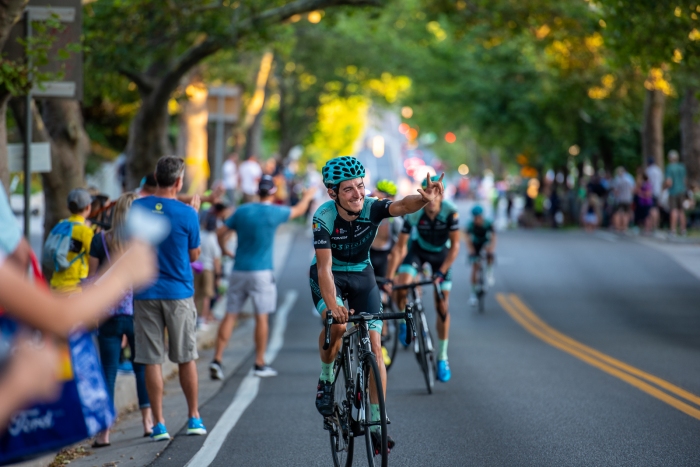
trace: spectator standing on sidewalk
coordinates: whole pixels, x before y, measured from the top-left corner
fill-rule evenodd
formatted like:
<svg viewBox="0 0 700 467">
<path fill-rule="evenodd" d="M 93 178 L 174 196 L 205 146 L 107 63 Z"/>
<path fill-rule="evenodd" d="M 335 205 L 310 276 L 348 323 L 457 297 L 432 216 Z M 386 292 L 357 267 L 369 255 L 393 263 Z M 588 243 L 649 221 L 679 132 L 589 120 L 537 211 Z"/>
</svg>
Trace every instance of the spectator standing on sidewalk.
<svg viewBox="0 0 700 467">
<path fill-rule="evenodd" d="M 80 282 L 88 276 L 88 257 L 92 240 L 94 234 L 92 229 L 86 225 L 86 220 L 89 216 L 91 211 L 92 198 L 87 190 L 79 188 L 71 190 L 67 199 L 68 206 L 71 216 L 57 224 L 52 232 L 65 222 L 72 223 L 71 239 L 68 253 L 66 257 L 70 264 L 66 269 L 54 272 L 50 282 L 51 288 L 60 292 L 70 293 L 81 290 Z M 50 234 L 47 240 L 51 238 Z"/>
<path fill-rule="evenodd" d="M 238 157 L 237 153 L 231 153 L 223 164 L 222 167 L 222 184 L 225 191 L 228 202 L 232 205 L 234 205 L 236 200 L 235 197 L 235 193 L 238 186 L 238 169 L 237 165 Z"/>
<path fill-rule="evenodd" d="M 236 230 L 238 237 L 238 242 L 233 270 L 229 277 L 229 285 L 227 293 L 226 315 L 219 326 L 214 359 L 210 365 L 211 379 L 223 380 L 222 360 L 224 352 L 234 328 L 238 316 L 247 298 L 251 297 L 256 315 L 255 343 L 256 353 L 254 372 L 256 376 L 263 377 L 274 376 L 278 373 L 265 363 L 264 357 L 268 338 L 268 315 L 275 311 L 277 303 L 277 292 L 273 269 L 273 254 L 274 238 L 277 227 L 281 224 L 305 214 L 315 194 L 314 188 L 306 191 L 299 203 L 292 207 L 272 205 L 277 186 L 271 176 L 263 176 L 260 181 L 258 191 L 261 201 L 240 206 L 217 232 L 220 244 L 226 256 L 234 257 L 232 253 L 226 250 L 225 239 L 231 230 Z"/>
<path fill-rule="evenodd" d="M 262 169 L 255 155 L 250 155 L 239 167 L 239 186 L 242 193 L 242 203 L 249 203 L 257 201 L 257 195 L 258 185 L 263 173 Z"/>
<path fill-rule="evenodd" d="M 664 181 L 664 175 L 662 170 L 656 163 L 654 158 L 650 157 L 648 160 L 648 165 L 645 171 L 651 185 L 652 189 L 653 202 L 650 211 L 650 225 L 652 229 L 658 229 L 660 222 L 660 200 L 662 193 Z"/>
<path fill-rule="evenodd" d="M 210 211 L 205 216 L 202 222 L 200 234 L 201 238 L 201 253 L 199 260 L 202 266 L 201 272 L 195 274 L 195 303 L 198 315 L 198 328 L 205 329 L 209 322 L 213 320 L 211 313 L 211 302 L 215 295 L 217 279 L 221 274 L 221 263 L 222 251 L 219 245 L 216 233 L 217 227 L 217 218 L 214 212 Z"/>
<path fill-rule="evenodd" d="M 649 233 L 651 231 L 652 223 L 650 212 L 653 205 L 653 190 L 652 185 L 647 174 L 643 173 L 636 189 L 636 198 L 635 223 L 640 227 L 642 227 L 645 233 Z"/>
<path fill-rule="evenodd" d="M 627 172 L 623 166 L 616 169 L 616 175 L 613 181 L 613 191 L 615 202 L 615 211 L 613 215 L 613 226 L 616 231 L 621 232 L 625 232 L 629 226 L 631 213 L 631 206 L 633 199 L 635 185 L 634 180 Z"/>
<path fill-rule="evenodd" d="M 121 357 L 123 338 L 125 337 L 131 350 L 131 359 L 135 376 L 139 407 L 141 411 L 144 436 L 148 436 L 152 433 L 153 424 L 149 398 L 146 388 L 145 375 L 145 367 L 140 364 L 133 364 L 135 344 L 134 333 L 133 302 L 133 291 L 129 289 L 118 304 L 110 309 L 110 317 L 99 326 L 97 335 L 101 362 L 110 399 L 114 401 L 114 395 L 117 372 Z M 98 272 L 102 272 L 111 266 L 112 259 L 124 251 L 126 243 L 125 229 L 128 212 L 134 200 L 138 198 L 137 194 L 130 192 L 121 195 L 116 202 L 112 215 L 111 228 L 106 232 L 100 232 L 94 236 L 90 247 L 89 270 L 89 277 L 97 277 Z M 97 435 L 92 447 L 96 448 L 109 446 L 109 428 Z"/>
<path fill-rule="evenodd" d="M 669 165 L 666 168 L 666 178 L 665 183 L 669 190 L 670 226 L 670 233 L 675 234 L 678 227 L 682 236 L 686 234 L 686 218 L 683 203 L 686 196 L 686 169 L 684 164 L 679 162 L 679 156 L 677 150 L 671 150 L 668 154 Z"/>
<path fill-rule="evenodd" d="M 154 195 L 136 200 L 132 204 L 158 215 L 165 216 L 171 223 L 170 233 L 158 247 L 158 279 L 151 287 L 134 295 L 134 313 L 136 357 L 134 362 L 146 365 L 146 382 L 155 424 L 151 436 L 155 440 L 169 440 L 170 436 L 166 429 L 162 406 L 163 392 L 162 365 L 165 353 L 164 333 L 168 331 L 168 358 L 179 366 L 179 381 L 188 404 L 188 435 L 205 435 L 206 431 L 198 412 L 198 379 L 196 361 L 198 357 L 196 341 L 196 320 L 197 314 L 194 304 L 193 272 L 190 263 L 196 261 L 200 254 L 200 237 L 197 211 L 200 201 L 196 195 L 190 206 L 178 201 L 177 196 L 183 185 L 184 162 L 180 157 L 164 156 L 159 159 L 154 173 L 158 186 Z"/>
</svg>

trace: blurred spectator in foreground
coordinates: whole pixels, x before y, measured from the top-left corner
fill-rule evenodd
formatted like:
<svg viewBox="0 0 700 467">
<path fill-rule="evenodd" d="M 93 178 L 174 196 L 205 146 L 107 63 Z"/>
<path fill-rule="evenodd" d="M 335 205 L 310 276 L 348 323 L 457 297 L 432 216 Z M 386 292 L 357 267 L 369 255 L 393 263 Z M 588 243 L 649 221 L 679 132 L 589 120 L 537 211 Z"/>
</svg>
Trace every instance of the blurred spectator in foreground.
<svg viewBox="0 0 700 467">
<path fill-rule="evenodd" d="M 0 358 L 5 369 L 0 379 L 0 427 L 4 427 L 13 413 L 30 403 L 55 398 L 60 387 L 58 379 L 59 367 L 59 355 L 50 333 L 64 338 L 77 326 L 88 326 L 104 317 L 104 310 L 119 299 L 124 289 L 133 286 L 142 286 L 153 278 L 155 271 L 155 260 L 152 250 L 143 243 L 135 244 L 115 260 L 115 266 L 96 284 L 79 294 L 65 295 L 54 295 L 38 284 L 25 278 L 26 268 L 15 261 L 7 260 L 6 253 L 16 253 L 22 243 L 20 230 L 11 211 L 3 186 L 0 184 L 0 293 L 0 304 L 5 314 L 27 325 L 45 333 L 43 340 L 37 344 L 34 336 L 21 335 L 15 338 L 12 349 L 7 341 L 0 341 Z M 23 254 L 31 255 L 30 249 Z"/>
<path fill-rule="evenodd" d="M 257 200 L 257 196 L 258 184 L 263 174 L 262 169 L 255 155 L 250 155 L 245 161 L 240 164 L 238 172 L 239 172 L 239 186 L 242 193 L 242 203 L 249 203 Z"/>
<path fill-rule="evenodd" d="M 670 225 L 670 234 L 676 234 L 678 228 L 681 235 L 686 235 L 686 218 L 683 204 L 686 196 L 686 169 L 684 164 L 679 162 L 679 156 L 677 150 L 671 150 L 668 154 L 669 165 L 666 168 L 666 177 L 665 184 L 669 191 Z"/>
<path fill-rule="evenodd" d="M 166 350 L 164 335 L 168 331 L 168 358 L 178 365 L 180 384 L 184 392 L 188 407 L 188 422 L 187 433 L 191 435 L 205 435 L 206 431 L 198 412 L 198 379 L 196 361 L 198 357 L 196 341 L 196 311 L 193 299 L 194 292 L 191 262 L 196 261 L 200 254 L 199 222 L 197 212 L 200 201 L 198 196 L 194 196 L 191 207 L 177 200 L 177 195 L 183 186 L 184 162 L 180 157 L 164 156 L 159 159 L 155 173 L 158 188 L 153 196 L 143 198 L 133 201 L 133 207 L 138 206 L 149 212 L 158 212 L 172 223 L 170 233 L 158 247 L 159 278 L 151 287 L 134 295 L 134 314 L 136 355 L 135 362 L 146 365 L 146 382 L 155 424 L 150 438 L 158 441 L 171 439 L 165 425 L 162 405 L 163 395 L 163 384 L 162 366 Z"/>
<path fill-rule="evenodd" d="M 237 165 L 238 161 L 238 155 L 235 153 L 231 153 L 223 164 L 222 167 L 222 185 L 225 190 L 228 202 L 234 205 L 236 201 L 236 190 L 238 187 L 238 169 Z"/>
<path fill-rule="evenodd" d="M 31 252 L 31 248 L 29 244 L 22 235 L 20 228 L 10 206 L 3 184 L 0 181 L 0 227 L 0 253 L 7 257 L 7 261 L 13 263 L 19 270 L 26 271 L 29 265 Z"/>
<path fill-rule="evenodd" d="M 651 229 L 658 229 L 660 224 L 660 208 L 659 204 L 662 193 L 664 180 L 664 175 L 662 170 L 655 162 L 654 158 L 648 158 L 648 165 L 645 171 L 652 188 L 652 193 L 653 199 L 652 206 L 650 210 L 650 223 Z"/>
<path fill-rule="evenodd" d="M 627 172 L 623 166 L 616 169 L 616 175 L 613 181 L 614 209 L 613 220 L 613 228 L 619 232 L 624 232 L 628 229 L 631 217 L 631 209 L 634 193 L 634 180 Z"/>
<path fill-rule="evenodd" d="M 135 348 L 133 307 L 133 292 L 130 288 L 117 304 L 110 311 L 110 317 L 98 327 L 98 341 L 101 361 L 108 393 L 113 402 L 117 372 L 125 338 L 131 350 L 131 360 L 135 376 L 139 408 L 141 410 L 144 433 L 150 436 L 153 425 L 151 410 L 145 380 L 145 366 L 133 363 Z M 106 270 L 111 266 L 113 258 L 123 251 L 126 245 L 125 230 L 127 216 L 133 202 L 138 196 L 132 192 L 128 192 L 121 195 L 116 202 L 113 212 L 111 227 L 107 232 L 100 232 L 94 236 L 90 249 L 89 270 L 89 277 L 96 278 L 99 272 Z M 105 430 L 97 435 L 92 447 L 96 448 L 110 446 L 109 430 Z"/>
</svg>

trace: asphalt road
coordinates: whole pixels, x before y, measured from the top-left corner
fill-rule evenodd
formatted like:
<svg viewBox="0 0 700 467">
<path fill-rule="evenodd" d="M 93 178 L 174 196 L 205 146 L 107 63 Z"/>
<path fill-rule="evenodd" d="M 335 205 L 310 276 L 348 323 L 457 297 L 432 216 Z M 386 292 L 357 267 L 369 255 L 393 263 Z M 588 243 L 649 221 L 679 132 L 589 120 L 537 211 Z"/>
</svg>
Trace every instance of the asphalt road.
<svg viewBox="0 0 700 467">
<path fill-rule="evenodd" d="M 495 286 L 489 293 L 483 316 L 468 307 L 468 289 L 464 250 L 455 265 L 449 352 L 453 378 L 448 384 L 437 384 L 434 395 L 427 395 L 415 357 L 401 350 L 389 375 L 387 407 L 392 423 L 389 430 L 397 445 L 390 455 L 390 464 L 405 466 L 605 466 L 700 466 L 700 405 L 676 395 L 670 383 L 700 396 L 700 282 L 667 255 L 629 238 L 613 241 L 605 236 L 587 235 L 581 232 L 519 231 L 500 234 Z M 260 381 L 258 393 L 227 436 L 211 466 L 299 466 L 332 465 L 328 436 L 313 405 L 319 370 L 317 341 L 321 321 L 313 315 L 307 275 L 311 254 L 310 239 L 299 235 L 278 283 L 281 298 L 291 288 L 300 292 L 288 318 L 283 347 L 274 363 L 280 376 Z M 251 365 L 245 364 L 200 411 L 210 431 L 233 400 Z M 183 466 L 198 452 L 206 438 L 177 436 L 154 464 L 158 466 Z M 533 331 L 515 320 L 506 308 L 525 316 L 524 308 L 574 341 L 565 341 L 548 331 Z M 577 356 L 574 340 L 605 355 L 609 363 Z M 606 370 L 611 360 L 623 362 L 629 370 Z M 644 383 L 637 370 L 662 379 Z M 356 456 L 355 465 L 363 465 L 361 456 Z M 428 306 L 434 323 L 433 306 Z"/>
</svg>

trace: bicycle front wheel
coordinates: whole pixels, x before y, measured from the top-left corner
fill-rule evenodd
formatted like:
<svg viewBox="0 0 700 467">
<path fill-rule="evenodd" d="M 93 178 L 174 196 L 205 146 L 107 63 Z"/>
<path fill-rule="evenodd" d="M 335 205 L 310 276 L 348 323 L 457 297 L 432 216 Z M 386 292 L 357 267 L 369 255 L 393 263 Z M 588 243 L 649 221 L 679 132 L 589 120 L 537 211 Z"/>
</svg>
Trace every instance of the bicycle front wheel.
<svg viewBox="0 0 700 467">
<path fill-rule="evenodd" d="M 353 393 L 352 385 L 346 379 L 344 365 L 337 365 L 335 370 L 334 397 L 336 406 L 334 412 L 333 418 L 329 420 L 330 441 L 334 467 L 351 467 L 353 460 L 354 439 L 351 435 L 351 405 L 348 399 L 348 395 Z"/>
<path fill-rule="evenodd" d="M 377 363 L 373 354 L 369 354 L 363 361 L 363 372 L 365 380 L 362 397 L 364 409 L 365 421 L 364 426 L 368 463 L 370 467 L 386 467 L 388 463 L 387 426 L 387 421 L 382 384 Z M 372 421 L 370 392 L 375 393 L 380 416 L 378 421 Z M 376 431 L 379 445 L 378 446 L 372 441 L 371 431 Z"/>
<path fill-rule="evenodd" d="M 435 381 L 435 372 L 434 359 L 432 349 L 429 348 L 427 342 L 429 338 L 429 329 L 426 321 L 425 314 L 421 313 L 419 319 L 416 320 L 418 347 L 418 356 L 420 367 L 423 372 L 426 385 L 429 394 L 432 394 Z"/>
</svg>

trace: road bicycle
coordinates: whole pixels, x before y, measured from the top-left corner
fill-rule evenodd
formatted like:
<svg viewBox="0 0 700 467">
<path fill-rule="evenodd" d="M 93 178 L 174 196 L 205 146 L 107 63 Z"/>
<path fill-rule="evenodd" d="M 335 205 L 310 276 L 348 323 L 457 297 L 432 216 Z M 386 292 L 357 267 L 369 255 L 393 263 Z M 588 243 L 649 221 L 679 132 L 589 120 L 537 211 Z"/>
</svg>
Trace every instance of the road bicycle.
<svg viewBox="0 0 700 467">
<path fill-rule="evenodd" d="M 387 372 L 391 369 L 395 360 L 399 344 L 399 323 L 395 320 L 389 320 L 384 323 L 382 335 L 381 337 L 382 345 L 387 351 L 389 358 L 389 362 L 385 364 Z M 390 294 L 382 290 L 382 305 L 384 311 L 399 312 Z M 376 283 L 381 289 L 388 281 L 384 278 L 380 277 L 376 277 Z"/>
<path fill-rule="evenodd" d="M 425 285 L 433 285 L 435 292 L 440 300 L 444 298 L 442 291 L 439 287 L 433 280 L 429 279 L 411 283 L 393 286 L 393 290 L 408 290 L 406 312 L 412 312 L 416 330 L 415 329 L 414 351 L 420 367 L 424 375 L 426 386 L 429 394 L 432 394 L 435 382 L 436 372 L 436 361 L 432 335 L 425 312 L 422 300 L 420 294 L 416 293 L 416 288 Z M 446 316 L 442 316 L 438 310 L 437 312 L 440 318 L 444 320 Z"/>
<path fill-rule="evenodd" d="M 487 292 L 487 288 L 485 284 L 484 252 L 482 251 L 475 257 L 476 273 L 476 282 L 474 285 L 474 291 L 477 298 L 478 306 L 477 311 L 483 314 L 485 306 L 485 297 Z"/>
<path fill-rule="evenodd" d="M 391 320 L 406 319 L 412 334 L 407 333 L 407 342 L 416 333 L 412 314 L 408 309 L 406 313 L 356 313 L 349 316 L 348 322 L 355 325 L 348 327 L 342 338 L 342 347 L 334 362 L 334 379 L 333 388 L 335 401 L 333 415 L 324 418 L 324 429 L 330 431 L 330 440 L 333 462 L 336 467 L 347 467 L 352 465 L 353 459 L 354 439 L 364 436 L 368 461 L 368 465 L 386 467 L 388 462 L 387 427 L 387 420 L 382 383 L 375 355 L 372 351 L 369 334 L 368 323 L 373 320 Z M 380 417 L 379 421 L 371 422 L 370 388 L 376 394 Z M 330 337 L 331 325 L 336 323 L 330 315 L 324 319 L 325 335 L 323 349 L 327 350 L 330 345 Z M 376 446 L 373 442 L 370 429 L 378 425 L 382 445 Z"/>
</svg>

